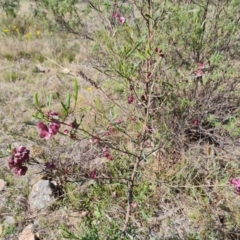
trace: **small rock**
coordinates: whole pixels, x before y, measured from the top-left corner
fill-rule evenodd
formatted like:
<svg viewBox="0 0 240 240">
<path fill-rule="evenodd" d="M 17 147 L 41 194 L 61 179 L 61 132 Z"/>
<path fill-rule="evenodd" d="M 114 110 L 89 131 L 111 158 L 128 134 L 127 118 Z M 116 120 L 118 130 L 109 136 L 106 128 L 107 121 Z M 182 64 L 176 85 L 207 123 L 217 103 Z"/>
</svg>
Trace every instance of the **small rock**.
<svg viewBox="0 0 240 240">
<path fill-rule="evenodd" d="M 39 64 L 38 65 L 37 63 L 36 68 L 38 72 L 43 72 L 44 73 L 48 71 L 43 65 Z"/>
<path fill-rule="evenodd" d="M 33 232 L 33 224 L 29 224 L 28 226 L 23 229 L 23 230 L 19 235 L 18 240 L 35 240 L 35 236 Z"/>
<path fill-rule="evenodd" d="M 4 190 L 5 186 L 6 186 L 6 182 L 2 179 L 0 179 L 0 191 Z"/>
<path fill-rule="evenodd" d="M 54 197 L 50 184 L 49 180 L 41 180 L 39 181 L 33 185 L 31 192 L 29 196 L 29 203 L 31 211 L 35 212 L 40 210 L 44 210 L 48 207 L 53 203 L 55 198 Z"/>
<path fill-rule="evenodd" d="M 67 74 L 71 73 L 70 72 L 70 70 L 66 68 L 64 68 L 63 70 L 62 68 L 62 73 Z"/>
<path fill-rule="evenodd" d="M 11 216 L 5 216 L 4 219 L 3 223 L 9 225 L 11 225 L 15 224 L 15 219 Z"/>
</svg>

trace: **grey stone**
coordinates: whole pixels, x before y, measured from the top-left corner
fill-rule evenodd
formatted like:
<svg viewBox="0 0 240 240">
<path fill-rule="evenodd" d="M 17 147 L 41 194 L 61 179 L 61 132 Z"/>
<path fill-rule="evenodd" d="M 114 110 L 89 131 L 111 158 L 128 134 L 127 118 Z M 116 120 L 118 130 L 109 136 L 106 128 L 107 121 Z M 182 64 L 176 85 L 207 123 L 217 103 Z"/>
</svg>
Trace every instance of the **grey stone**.
<svg viewBox="0 0 240 240">
<path fill-rule="evenodd" d="M 3 223 L 9 225 L 15 224 L 15 220 L 14 217 L 10 216 L 5 216 L 4 219 Z"/>
<path fill-rule="evenodd" d="M 29 225 L 25 227 L 21 233 L 19 235 L 18 240 L 35 240 L 35 236 L 33 232 L 33 226 L 34 225 L 30 224 Z"/>
<path fill-rule="evenodd" d="M 29 196 L 29 203 L 31 211 L 35 212 L 41 210 L 46 210 L 47 207 L 51 206 L 55 199 L 51 188 L 49 180 L 41 180 L 39 181 L 33 185 L 31 192 Z"/>
</svg>

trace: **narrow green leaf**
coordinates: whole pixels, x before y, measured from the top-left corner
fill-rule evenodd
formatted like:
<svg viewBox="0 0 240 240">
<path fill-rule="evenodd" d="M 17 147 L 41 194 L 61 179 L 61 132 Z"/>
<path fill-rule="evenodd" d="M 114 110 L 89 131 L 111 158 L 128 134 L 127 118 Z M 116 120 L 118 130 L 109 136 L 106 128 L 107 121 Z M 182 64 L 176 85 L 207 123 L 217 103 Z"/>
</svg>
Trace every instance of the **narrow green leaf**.
<svg viewBox="0 0 240 240">
<path fill-rule="evenodd" d="M 65 112 L 69 112 L 68 111 L 64 103 L 62 101 L 60 102 L 62 106 L 65 111 Z"/>
<path fill-rule="evenodd" d="M 150 42 L 148 42 L 146 46 L 145 54 L 148 55 L 149 55 L 150 51 Z"/>
<path fill-rule="evenodd" d="M 70 108 L 71 96 L 69 92 L 68 93 L 66 98 L 66 102 L 65 106 L 67 110 L 67 112 Z"/>
<path fill-rule="evenodd" d="M 75 102 L 75 106 L 78 98 L 79 85 L 78 87 L 78 84 L 77 79 L 75 79 L 74 82 L 74 95 L 73 95 Z"/>
<path fill-rule="evenodd" d="M 28 121 L 24 121 L 26 122 L 22 122 L 26 125 L 31 126 L 35 126 L 36 124 L 34 122 Z"/>
<path fill-rule="evenodd" d="M 43 113 L 41 112 L 37 112 L 34 116 L 34 113 L 32 116 L 37 119 L 43 119 L 44 117 Z"/>
<path fill-rule="evenodd" d="M 145 212 L 144 211 L 143 209 L 141 212 L 144 219 L 148 221 L 149 219 L 149 218 Z"/>
<path fill-rule="evenodd" d="M 100 206 L 97 206 L 97 208 L 95 212 L 96 217 L 99 218 L 102 216 L 102 212 Z"/>
<path fill-rule="evenodd" d="M 134 52 L 134 51 L 143 43 L 139 42 L 134 46 L 136 47 L 132 47 L 134 48 L 130 50 L 127 55 L 127 58 L 131 56 Z"/>
<path fill-rule="evenodd" d="M 143 60 L 146 60 L 148 58 L 142 54 L 138 52 L 139 53 L 135 53 L 134 56 L 139 58 Z"/>
<path fill-rule="evenodd" d="M 101 99 L 96 99 L 95 102 L 96 109 L 101 112 L 102 110 L 102 104 L 100 100 Z"/>
<path fill-rule="evenodd" d="M 50 110 L 51 109 L 52 99 L 52 94 L 50 94 L 48 100 L 48 109 Z"/>
<path fill-rule="evenodd" d="M 9 143 L 8 148 L 11 152 L 13 150 L 13 146 L 10 144 Z"/>
<path fill-rule="evenodd" d="M 135 63 L 132 70 L 132 73 L 134 73 L 139 65 L 142 61 L 138 61 L 140 62 Z"/>
<path fill-rule="evenodd" d="M 35 97 L 35 102 L 36 106 L 40 108 L 39 98 L 38 97 L 38 93 L 36 93 L 34 97 Z"/>
<path fill-rule="evenodd" d="M 68 111 L 65 105 L 61 100 L 59 92 L 57 92 L 56 95 L 58 99 L 59 99 L 62 106 L 65 111 L 65 112 L 69 112 Z"/>
<path fill-rule="evenodd" d="M 121 77 L 125 78 L 127 77 L 120 72 L 121 71 L 116 70 L 116 71 Z"/>
</svg>

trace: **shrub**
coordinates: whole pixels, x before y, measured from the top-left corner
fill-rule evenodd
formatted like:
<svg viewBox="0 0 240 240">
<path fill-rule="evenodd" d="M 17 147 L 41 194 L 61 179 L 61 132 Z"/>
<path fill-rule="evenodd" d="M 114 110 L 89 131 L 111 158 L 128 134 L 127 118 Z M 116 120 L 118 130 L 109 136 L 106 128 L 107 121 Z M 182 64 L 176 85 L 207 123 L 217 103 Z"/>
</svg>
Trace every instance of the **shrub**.
<svg viewBox="0 0 240 240">
<path fill-rule="evenodd" d="M 58 92 L 54 95 L 55 100 L 62 108 L 58 111 L 45 111 L 37 94 L 35 98 L 37 112 L 35 116 L 39 121 L 38 126 L 40 133 L 40 137 L 48 140 L 60 134 L 78 142 L 88 139 L 90 145 L 95 147 L 96 155 L 109 160 L 108 169 L 104 176 L 98 174 L 97 170 L 88 171 L 81 169 L 79 175 L 73 174 L 72 181 L 79 181 L 83 179 L 93 179 L 100 183 L 107 181 L 113 184 L 114 193 L 119 189 L 113 183 L 120 183 L 118 187 L 126 191 L 126 211 L 119 213 L 120 219 L 114 219 L 114 227 L 121 226 L 121 232 L 128 236 L 134 236 L 138 225 L 130 219 L 138 204 L 136 200 L 140 193 L 145 192 L 138 201 L 143 203 L 146 196 L 150 197 L 152 189 L 143 180 L 141 164 L 144 162 L 157 161 L 156 155 L 164 151 L 170 155 L 175 153 L 178 160 L 181 156 L 180 152 L 188 150 L 195 143 L 200 145 L 206 143 L 222 148 L 228 140 L 234 137 L 230 130 L 235 127 L 239 131 L 237 123 L 239 104 L 239 91 L 236 87 L 237 68 L 229 63 L 237 59 L 237 53 L 232 49 L 237 49 L 236 26 L 239 22 L 239 5 L 234 1 L 191 1 L 173 4 L 170 0 L 159 3 L 136 1 L 126 3 L 105 1 L 104 3 L 96 0 L 89 3 L 92 11 L 96 11 L 97 15 L 94 19 L 98 28 L 86 36 L 92 40 L 89 44 L 92 48 L 91 61 L 97 63 L 92 67 L 100 73 L 99 79 L 95 79 L 81 69 L 76 77 L 80 77 L 90 84 L 98 94 L 94 95 L 91 105 L 92 113 L 87 109 L 78 107 L 78 96 L 79 88 L 77 80 L 75 80 L 73 93 L 67 93 L 65 102 Z M 37 1 L 38 10 L 36 14 L 50 18 L 60 29 L 81 37 L 87 35 L 80 30 L 91 20 L 80 17 L 76 1 Z M 62 165 L 57 162 L 48 163 L 44 166 L 46 171 L 51 171 L 58 177 L 65 176 L 61 184 L 67 184 L 69 175 L 74 172 L 75 162 L 70 166 Z M 148 221 L 149 217 L 142 209 L 139 219 L 143 221 Z M 103 212 L 100 207 L 94 212 L 97 218 L 101 217 Z M 100 190 L 96 187 L 93 192 L 93 196 L 99 195 Z M 195 180 L 196 185 L 202 181 L 200 175 Z M 195 168 L 188 176 L 197 175 Z M 110 236 L 103 233 L 102 239 Z M 51 107 L 51 97 L 47 105 Z M 109 205 L 113 204 L 110 197 Z M 177 190 L 172 194 L 177 194 Z M 149 214 L 153 214 L 149 209 Z"/>
</svg>

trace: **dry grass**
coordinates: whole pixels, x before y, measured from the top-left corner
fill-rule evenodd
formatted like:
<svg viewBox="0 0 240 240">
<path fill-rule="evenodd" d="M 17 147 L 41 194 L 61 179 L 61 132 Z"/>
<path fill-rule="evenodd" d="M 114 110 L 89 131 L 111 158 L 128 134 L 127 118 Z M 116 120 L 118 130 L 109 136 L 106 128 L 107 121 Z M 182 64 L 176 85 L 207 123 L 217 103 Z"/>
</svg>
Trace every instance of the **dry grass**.
<svg viewBox="0 0 240 240">
<path fill-rule="evenodd" d="M 239 58 L 230 56 L 228 65 L 222 65 L 214 74 L 223 76 L 221 79 L 222 83 L 219 88 L 208 83 L 215 77 L 210 74 L 204 79 L 204 84 L 196 87 L 194 82 L 186 83 L 172 82 L 176 87 L 171 97 L 187 100 L 189 107 L 194 99 L 199 109 L 191 108 L 191 112 L 185 111 L 182 102 L 170 102 L 162 107 L 159 113 L 159 122 L 154 123 L 156 127 L 163 130 L 169 127 L 169 131 L 162 137 L 163 147 L 139 166 L 137 181 L 133 194 L 137 207 L 133 211 L 129 228 L 125 239 L 239 239 L 240 231 L 239 198 L 228 185 L 229 179 L 240 175 L 239 164 L 240 155 L 238 122 L 239 114 L 238 93 L 237 89 Z M 103 94 L 78 75 L 79 70 L 86 72 L 88 77 L 104 84 L 104 88 L 109 90 L 113 96 L 125 96 L 121 84 L 114 84 L 108 79 L 104 83 L 104 76 L 89 67 L 93 62 L 93 44 L 87 40 L 74 39 L 74 35 L 49 32 L 31 18 L 21 17 L 14 19 L 4 18 L 0 36 L 1 45 L 0 50 L 0 121 L 2 125 L 0 132 L 0 150 L 5 150 L 9 144 L 16 146 L 23 145 L 30 149 L 34 157 L 41 162 L 61 159 L 60 165 L 71 169 L 73 179 L 80 173 L 88 173 L 95 165 L 91 160 L 100 155 L 99 150 L 86 140 L 75 143 L 61 135 L 51 142 L 38 139 L 37 121 L 33 116 L 37 110 L 34 104 L 34 95 L 38 93 L 43 112 L 49 110 L 49 96 L 53 95 L 52 110 L 61 111 L 61 107 L 54 95 L 58 91 L 64 100 L 67 91 L 73 91 L 74 79 L 78 81 L 80 88 L 75 117 L 79 118 L 84 114 L 83 123 L 88 130 L 95 127 L 95 116 L 98 112 L 94 100 L 107 98 Z M 6 191 L 0 193 L 0 200 L 5 199 L 3 208 L 0 203 L 0 221 L 7 214 L 14 216 L 17 223 L 13 228 L 5 228 L 4 239 L 14 238 L 29 222 L 33 222 L 42 239 L 117 239 L 121 239 L 121 229 L 126 212 L 127 192 L 126 179 L 133 168 L 133 159 L 123 154 L 111 162 L 107 162 L 99 168 L 98 174 L 102 176 L 111 175 L 113 180 L 104 179 L 90 182 L 82 192 L 81 183 L 66 183 L 64 198 L 58 202 L 46 213 L 34 214 L 29 211 L 27 199 L 32 182 L 37 179 L 36 173 L 39 169 L 32 167 L 25 177 L 14 177 L 7 168 L 7 158 L 1 158 L 0 177 L 8 183 Z M 189 122 L 194 118 L 202 118 L 203 129 L 194 129 Z M 87 213 L 79 223 L 69 219 L 76 213 Z M 174 69 L 164 72 L 166 80 L 174 79 Z M 223 122 L 232 115 L 236 120 L 233 125 Z M 211 139 L 217 136 L 217 141 L 224 138 L 224 148 Z M 47 72 L 39 72 L 35 64 L 42 64 Z M 185 126 L 178 124 L 183 116 L 186 122 Z M 69 69 L 73 75 L 63 73 L 63 69 Z M 106 112 L 111 108 L 106 104 L 102 108 Z M 209 119 L 209 112 L 215 115 L 216 119 Z M 208 134 L 210 128 L 215 128 L 210 138 Z M 230 66 L 233 75 L 224 71 Z M 98 126 L 101 132 L 100 126 L 108 125 L 103 120 Z M 132 142 L 123 143 L 131 149 Z M 169 135 L 174 135 L 173 140 L 168 142 Z M 179 69 L 181 77 L 187 74 Z M 174 49 L 170 49 L 169 53 L 176 54 Z M 120 145 L 126 139 L 117 140 Z M 225 109 L 233 106 L 226 114 Z M 225 105 L 227 97 L 232 98 Z M 134 129 L 134 122 L 128 130 Z M 16 34 L 15 26 L 20 30 Z M 168 114 L 171 106 L 172 115 Z M 3 30 L 9 28 L 9 33 Z M 222 89 L 229 89 L 225 93 Z M 124 179 L 116 180 L 120 176 Z M 167 123 L 161 126 L 161 122 Z"/>
<path fill-rule="evenodd" d="M 0 98 L 1 105 L 0 116 L 1 126 L 0 146 L 1 150 L 6 150 L 9 144 L 14 146 L 25 145 L 30 149 L 34 157 L 43 163 L 55 156 L 59 156 L 63 159 L 70 159 L 72 155 L 75 160 L 81 158 L 81 154 L 78 152 L 79 146 L 66 139 L 57 139 L 55 143 L 48 143 L 38 139 L 37 120 L 32 117 L 36 112 L 34 101 L 34 95 L 38 93 L 43 105 L 43 110 L 46 111 L 50 108 L 47 107 L 49 95 L 54 94 L 57 92 L 64 96 L 68 90 L 72 91 L 75 77 L 61 72 L 65 68 L 70 69 L 75 74 L 79 71 L 79 67 L 88 57 L 84 45 L 73 39 L 71 35 L 51 33 L 45 30 L 36 22 L 26 18 L 26 16 L 15 19 L 3 19 L 5 27 L 1 27 L 1 37 L 0 58 L 1 66 L 0 73 L 1 77 Z M 38 230 L 45 239 L 61 239 L 58 230 L 50 232 L 54 227 L 67 222 L 63 218 L 59 223 L 59 217 L 52 218 L 50 226 L 44 217 L 33 215 L 28 211 L 28 203 L 22 204 L 15 200 L 21 195 L 27 199 L 31 185 L 28 185 L 37 178 L 36 173 L 39 169 L 30 168 L 29 175 L 21 178 L 13 176 L 7 168 L 7 158 L 1 158 L 1 178 L 8 182 L 8 186 L 6 192 L 2 193 L 1 199 L 5 199 L 1 208 L 1 216 L 9 215 L 13 215 L 18 224 L 11 231 L 5 227 L 4 236 L 11 236 L 12 232 L 16 236 L 26 224 L 34 220 L 39 228 Z M 93 89 L 89 90 L 90 85 L 83 80 L 78 79 L 81 90 L 77 107 L 82 108 L 91 108 L 91 102 L 96 96 Z M 42 64 L 47 72 L 38 72 L 36 66 L 38 64 Z M 59 110 L 59 105 L 53 101 L 52 108 Z M 19 29 L 19 34 L 15 34 L 14 25 Z M 76 117 L 80 116 L 83 112 L 77 111 Z M 34 34 L 30 37 L 26 36 L 30 31 Z M 11 30 L 7 33 L 3 33 L 6 28 Z M 37 30 L 41 32 L 41 35 L 36 35 Z M 89 116 L 88 123 L 91 118 Z M 10 231 L 9 234 L 5 231 Z"/>
</svg>

